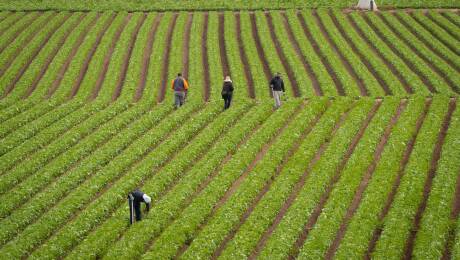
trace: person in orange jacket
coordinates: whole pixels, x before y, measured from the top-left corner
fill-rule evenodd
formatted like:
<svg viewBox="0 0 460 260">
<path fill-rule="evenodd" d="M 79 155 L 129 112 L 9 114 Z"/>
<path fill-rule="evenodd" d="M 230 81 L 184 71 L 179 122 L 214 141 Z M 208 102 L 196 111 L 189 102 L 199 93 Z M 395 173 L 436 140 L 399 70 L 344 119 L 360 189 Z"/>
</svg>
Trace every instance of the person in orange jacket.
<svg viewBox="0 0 460 260">
<path fill-rule="evenodd" d="M 183 77 L 181 73 L 178 73 L 177 77 L 171 82 L 171 88 L 173 89 L 174 93 L 174 104 L 176 109 L 183 105 L 185 102 L 185 100 L 189 86 L 187 80 Z"/>
</svg>

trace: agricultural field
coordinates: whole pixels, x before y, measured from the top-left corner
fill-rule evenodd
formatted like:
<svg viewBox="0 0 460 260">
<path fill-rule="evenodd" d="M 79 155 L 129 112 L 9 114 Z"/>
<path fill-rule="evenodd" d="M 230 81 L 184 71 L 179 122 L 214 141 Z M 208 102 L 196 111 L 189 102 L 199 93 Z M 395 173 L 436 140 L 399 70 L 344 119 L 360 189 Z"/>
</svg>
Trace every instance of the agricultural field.
<svg viewBox="0 0 460 260">
<path fill-rule="evenodd" d="M 104 11 L 108 4 L 101 0 L 98 6 L 61 5 L 59 10 L 50 10 L 61 1 L 25 1 L 11 9 L 12 2 L 0 0 L 0 27 L 0 259 L 297 259 L 460 259 L 460 47 L 460 13 L 454 9 L 391 10 L 372 13 L 338 9 L 282 9 L 330 5 L 331 1 L 316 1 L 318 5 L 305 6 L 299 1 L 276 2 L 279 6 L 260 1 L 245 5 L 245 1 L 239 1 L 234 10 L 217 1 L 206 1 L 210 6 L 203 11 L 192 4 L 177 11 L 150 10 L 129 1 L 115 1 L 115 11 Z M 139 223 L 129 224 L 127 194 L 137 187 L 152 197 L 152 207 Z M 177 110 L 173 108 L 170 81 L 181 71 L 191 84 L 186 104 Z M 275 72 L 282 74 L 287 89 L 282 107 L 274 110 L 268 83 Z M 222 79 L 229 74 L 235 86 L 234 102 L 229 110 L 222 110 L 221 91 Z M 422 6 L 416 0 L 399 1 L 400 7 L 459 7 L 456 1 L 434 1 Z M 179 7 L 164 0 L 164 9 L 171 10 Z"/>
</svg>

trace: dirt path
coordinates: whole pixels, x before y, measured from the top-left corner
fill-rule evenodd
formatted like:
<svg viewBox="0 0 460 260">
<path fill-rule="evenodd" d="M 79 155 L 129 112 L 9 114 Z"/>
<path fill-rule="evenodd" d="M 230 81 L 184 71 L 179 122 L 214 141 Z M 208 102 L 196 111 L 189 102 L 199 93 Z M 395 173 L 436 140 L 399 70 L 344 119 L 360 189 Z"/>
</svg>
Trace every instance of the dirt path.
<svg viewBox="0 0 460 260">
<path fill-rule="evenodd" d="M 460 171 L 458 174 L 456 185 L 455 194 L 454 196 L 451 214 L 451 219 L 452 223 L 449 229 L 449 232 L 447 236 L 447 239 L 444 252 L 443 253 L 442 260 L 446 260 L 453 259 L 452 253 L 453 249 L 453 244 L 455 243 L 456 227 L 456 221 L 458 220 L 460 211 Z"/>
<path fill-rule="evenodd" d="M 117 29 L 114 36 L 113 36 L 111 44 L 108 49 L 104 58 L 103 63 L 102 70 L 99 75 L 95 85 L 89 97 L 89 100 L 93 100 L 97 97 L 105 79 L 112 57 L 112 55 L 122 33 L 132 17 L 133 13 L 128 13 L 121 25 Z M 74 86 L 72 93 L 72 97 L 77 93 L 81 83 L 88 68 L 91 59 L 87 59 L 88 63 L 85 62 L 83 72 L 84 73 L 80 72 L 80 76 Z M 96 43 L 91 51 L 91 58 L 94 54 L 100 42 Z"/>
<path fill-rule="evenodd" d="M 125 84 L 126 75 L 131 58 L 135 42 L 136 42 L 139 31 L 144 22 L 147 17 L 147 13 L 143 13 L 131 35 L 131 38 L 127 47 L 127 51 L 124 57 L 121 69 L 120 76 L 117 82 L 114 92 L 112 96 L 112 101 L 114 101 L 120 96 L 124 82 Z"/>
<path fill-rule="evenodd" d="M 21 78 L 30 65 L 40 52 L 45 46 L 49 41 L 52 36 L 66 23 L 73 14 L 69 12 L 65 17 L 63 21 L 62 21 L 48 33 L 44 39 L 36 49 L 32 51 L 31 55 L 27 61 L 21 68 L 17 73 L 15 77 L 9 84 L 6 88 L 4 93 L 3 94 L 2 98 L 6 97 L 14 88 L 17 83 Z M 62 46 L 58 45 L 57 48 L 58 49 Z"/>
<path fill-rule="evenodd" d="M 252 75 L 250 67 L 246 53 L 244 47 L 241 30 L 241 24 L 240 13 L 236 11 L 235 15 L 235 19 L 236 23 L 235 23 L 237 35 L 236 34 L 237 39 L 240 58 L 242 62 L 248 90 L 249 97 L 254 99 L 255 97 L 254 81 Z"/>
<path fill-rule="evenodd" d="M 135 102 L 139 101 L 142 96 L 143 92 L 145 88 L 150 62 L 150 58 L 152 53 L 153 45 L 156 35 L 157 30 L 160 22 L 163 16 L 163 13 L 158 13 L 160 14 L 157 14 L 154 20 L 148 35 L 147 43 L 143 54 L 143 61 L 142 70 L 140 75 L 140 79 L 138 87 L 136 90 L 135 95 L 133 100 Z"/>
<path fill-rule="evenodd" d="M 263 66 L 263 70 L 268 83 L 271 80 L 272 74 L 268 64 L 269 64 L 266 58 L 265 52 L 262 46 L 262 45 L 257 27 L 256 18 L 254 12 L 251 12 L 250 15 L 251 25 L 252 35 L 254 39 L 259 58 Z M 273 95 L 269 88 L 267 87 L 270 96 L 272 96 Z"/>
<path fill-rule="evenodd" d="M 402 75 L 400 71 L 396 69 L 396 67 L 385 58 L 381 53 L 368 38 L 367 38 L 362 30 L 354 21 L 348 14 L 347 16 L 346 15 L 347 19 L 348 19 L 349 23 L 359 35 L 361 39 L 362 39 L 366 42 L 368 46 L 372 51 L 374 55 L 380 58 L 395 76 L 400 82 L 403 87 L 408 94 L 413 94 L 414 92 L 412 88 L 411 88 L 409 84 Z"/>
<path fill-rule="evenodd" d="M 413 227 L 411 230 L 409 237 L 407 241 L 404 255 L 404 259 L 411 259 L 416 236 L 417 232 L 420 227 L 421 220 L 424 212 L 426 208 L 428 200 L 436 173 L 437 168 L 445 138 L 452 118 L 453 113 L 456 107 L 456 99 L 450 99 L 448 111 L 444 119 L 440 132 L 439 131 L 437 142 L 433 151 L 431 163 L 430 168 L 428 172 L 427 178 L 425 182 L 423 194 L 423 198 L 419 206 L 413 221 Z"/>
<path fill-rule="evenodd" d="M 347 163 L 365 132 L 369 124 L 376 114 L 381 105 L 382 100 L 377 100 L 371 110 L 368 114 L 366 119 L 362 123 L 358 132 L 354 137 L 343 158 L 336 170 L 335 174 L 331 179 L 329 183 L 321 197 L 319 202 L 310 216 L 303 229 L 300 235 L 294 244 L 292 252 L 288 259 L 293 259 L 297 258 L 301 248 L 306 240 L 310 230 L 313 228 L 324 207 L 335 184 L 340 178 L 340 174 L 345 167 Z"/>
<path fill-rule="evenodd" d="M 188 79 L 189 73 L 189 65 L 190 53 L 189 55 L 190 49 L 189 51 L 190 47 L 191 29 L 193 20 L 193 12 L 188 13 L 188 18 L 186 23 L 184 39 L 183 50 L 183 62 L 182 60 L 183 66 L 183 74 L 184 78 Z"/>
<path fill-rule="evenodd" d="M 225 41 L 225 20 L 224 13 L 219 13 L 218 18 L 219 18 L 219 22 L 218 31 L 220 36 L 219 36 L 220 58 L 224 77 L 225 76 L 230 75 L 229 63 L 227 55 L 227 51 Z"/>
<path fill-rule="evenodd" d="M 208 49 L 207 43 L 208 25 L 209 15 L 208 13 L 204 13 L 204 18 L 202 36 L 202 46 L 201 50 L 202 54 L 202 59 L 204 78 L 204 101 L 206 102 L 209 100 L 210 96 L 210 75 L 209 70 Z"/>
<path fill-rule="evenodd" d="M 366 66 L 368 70 L 374 77 L 379 83 L 381 87 L 385 93 L 385 95 L 391 95 L 393 94 L 391 90 L 382 78 L 375 70 L 374 68 L 370 63 L 368 59 L 364 54 L 359 51 L 355 45 L 352 40 L 344 30 L 342 26 L 338 21 L 336 17 L 332 12 L 332 10 L 330 10 L 328 14 L 336 27 L 349 46 L 350 46 L 352 50 L 359 58 L 362 63 Z"/>
<path fill-rule="evenodd" d="M 346 69 L 358 86 L 360 91 L 361 96 L 367 96 L 369 95 L 368 91 L 365 86 L 365 84 L 361 77 L 358 76 L 356 72 L 353 68 L 350 63 L 340 50 L 332 39 L 323 23 L 318 14 L 316 10 L 313 10 L 312 13 L 315 20 L 322 34 L 334 51 L 339 58 L 342 64 Z"/>
<path fill-rule="evenodd" d="M 362 178 L 353 198 L 352 202 L 348 208 L 345 217 L 344 217 L 334 240 L 327 251 L 325 255 L 325 259 L 333 259 L 334 256 L 339 246 L 341 241 L 345 235 L 349 222 L 354 215 L 360 204 L 363 195 L 371 179 L 377 165 L 380 161 L 382 153 L 387 143 L 390 136 L 392 130 L 400 118 L 401 114 L 405 109 L 407 105 L 407 100 L 402 100 L 395 114 L 392 118 L 390 122 L 387 126 L 375 150 L 371 164 L 368 167 Z"/>
<path fill-rule="evenodd" d="M 116 14 L 114 14 L 111 20 L 107 23 L 103 29 L 99 34 L 93 46 L 89 52 L 81 68 L 78 76 L 69 94 L 69 99 L 75 96 L 79 89 L 81 83 L 88 69 L 89 65 L 89 64 L 99 45 L 102 39 L 112 22 L 115 18 Z"/>
<path fill-rule="evenodd" d="M 166 43 L 165 41 L 166 47 L 163 56 L 162 72 L 161 76 L 160 87 L 158 98 L 158 102 L 160 103 L 164 100 L 166 91 L 168 84 L 168 83 L 169 61 L 172 44 L 172 40 L 174 31 L 178 16 L 178 13 L 174 13 L 172 20 L 168 29 L 168 32 L 166 38 Z"/>
<path fill-rule="evenodd" d="M 275 48 L 284 68 L 291 83 L 293 89 L 292 89 L 294 97 L 298 97 L 300 96 L 300 92 L 297 80 L 291 67 L 282 49 L 281 44 L 278 39 L 275 32 L 275 28 L 273 23 L 272 18 L 269 12 L 266 12 L 265 14 L 269 29 L 271 38 L 275 46 Z"/>
<path fill-rule="evenodd" d="M 438 49 L 430 42 L 429 42 L 418 34 L 411 25 L 408 24 L 405 20 L 400 17 L 400 14 L 396 13 L 391 14 L 407 29 L 420 41 L 424 44 L 424 46 L 428 48 L 451 67 L 455 69 L 456 71 L 460 73 L 460 68 L 449 59 L 446 59 L 439 49 Z"/>
<path fill-rule="evenodd" d="M 0 48 L 0 53 L 4 51 L 8 46 L 18 38 L 20 34 L 34 22 L 35 22 L 37 18 L 41 15 L 44 15 L 41 13 L 35 13 L 31 14 L 32 18 L 22 26 L 16 30 L 13 36 L 5 43 L 3 47 Z M 18 22 L 20 20 L 18 19 L 14 22 Z M 3 31 L 1 35 L 0 33 L 0 38 L 3 33 L 4 33 Z M 25 17 L 24 15 L 23 17 L 19 17 L 21 18 Z"/>
<path fill-rule="evenodd" d="M 326 69 L 328 73 L 331 77 L 335 85 L 337 92 L 340 96 L 344 96 L 345 92 L 343 87 L 331 65 L 322 51 L 321 51 L 317 42 L 313 37 L 309 30 L 304 18 L 300 12 L 297 12 L 297 17 L 302 27 L 304 34 L 307 38 L 308 40 L 311 44 L 316 53 L 320 58 L 320 60 L 323 65 Z"/>
<path fill-rule="evenodd" d="M 323 96 L 323 93 L 320 87 L 320 85 L 316 76 L 314 73 L 312 68 L 305 56 L 302 52 L 299 44 L 295 37 L 291 27 L 289 24 L 288 19 L 286 12 L 281 12 L 281 13 L 283 20 L 284 27 L 287 33 L 292 46 L 293 46 L 296 52 L 298 57 L 301 59 L 303 66 L 305 70 L 308 74 L 310 79 L 312 82 L 312 86 L 314 91 L 317 96 Z"/>
<path fill-rule="evenodd" d="M 64 37 L 57 43 L 52 51 L 43 64 L 39 73 L 37 74 L 32 83 L 27 90 L 23 97 L 23 99 L 29 97 L 36 88 L 38 84 L 46 72 L 50 64 L 53 60 L 68 38 L 77 26 L 78 27 L 81 22 L 85 18 L 87 14 L 85 13 L 84 13 L 80 15 L 79 20 L 69 29 L 71 30 L 66 31 Z"/>
<path fill-rule="evenodd" d="M 403 52 L 399 49 L 386 37 L 384 35 L 371 21 L 368 15 L 362 14 L 362 16 L 364 20 L 376 34 L 391 50 L 394 53 L 402 60 L 409 70 L 410 70 L 419 77 L 431 93 L 437 93 L 437 92 L 432 83 L 428 80 L 427 76 L 418 69 L 415 66 L 412 61 L 409 60 L 405 57 Z"/>
<path fill-rule="evenodd" d="M 291 147 L 280 165 L 278 165 L 274 175 L 267 181 L 261 191 L 257 195 L 251 204 L 240 218 L 239 223 L 231 230 L 220 244 L 218 248 L 213 252 L 211 259 L 216 260 L 222 253 L 226 247 L 228 243 L 232 240 L 246 220 L 250 216 L 261 200 L 270 189 L 271 185 L 277 178 L 281 173 L 289 159 L 297 152 L 302 142 L 313 129 L 324 114 L 326 112 L 324 111 L 319 113 L 310 124 L 302 133 L 297 139 L 298 141 Z"/>
<path fill-rule="evenodd" d="M 405 172 L 406 167 L 412 153 L 414 145 L 417 140 L 418 135 L 425 119 L 432 101 L 433 100 L 429 99 L 425 103 L 425 107 L 423 112 L 419 118 L 417 119 L 415 132 L 409 141 L 404 152 L 397 175 L 392 186 L 392 189 L 389 194 L 386 201 L 384 206 L 379 214 L 379 223 L 381 223 L 388 213 L 393 202 L 398 189 L 400 185 L 401 180 Z M 383 230 L 381 226 L 378 226 L 374 231 L 371 239 L 369 242 L 368 248 L 365 256 L 364 257 L 365 260 L 370 260 L 373 252 L 375 248 L 376 244 L 380 237 Z"/>
</svg>

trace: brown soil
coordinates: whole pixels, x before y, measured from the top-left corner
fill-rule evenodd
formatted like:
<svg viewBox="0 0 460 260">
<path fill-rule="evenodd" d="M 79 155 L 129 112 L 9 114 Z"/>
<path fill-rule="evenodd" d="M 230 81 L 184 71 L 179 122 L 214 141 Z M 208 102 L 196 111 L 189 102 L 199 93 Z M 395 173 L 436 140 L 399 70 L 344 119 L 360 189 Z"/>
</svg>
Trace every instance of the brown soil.
<svg viewBox="0 0 460 260">
<path fill-rule="evenodd" d="M 112 96 L 112 100 L 114 101 L 120 96 L 124 82 L 125 84 L 126 75 L 131 58 L 133 49 L 140 29 L 144 22 L 148 14 L 144 13 L 142 17 L 139 20 L 136 26 L 131 35 L 131 38 L 129 43 L 127 47 L 127 51 L 124 57 L 124 58 L 121 69 L 120 76 L 117 82 L 114 92 Z"/>
<path fill-rule="evenodd" d="M 404 259 L 411 259 L 416 236 L 417 232 L 420 227 L 421 220 L 424 212 L 425 211 L 432 186 L 433 180 L 435 177 L 438 164 L 441 155 L 442 149 L 444 142 L 452 117 L 454 111 L 456 107 L 456 99 L 451 99 L 449 103 L 449 108 L 447 113 L 444 119 L 440 132 L 439 131 L 437 142 L 433 151 L 431 163 L 430 167 L 424 187 L 423 198 L 419 206 L 414 219 L 413 228 L 412 228 L 408 239 L 406 242 L 406 247 L 404 257 Z"/>
<path fill-rule="evenodd" d="M 204 13 L 204 19 L 202 35 L 202 46 L 201 50 L 202 54 L 202 59 L 204 78 L 204 100 L 206 103 L 209 99 L 210 97 L 210 74 L 209 69 L 208 50 L 207 41 L 208 27 L 208 23 L 209 17 L 208 13 Z"/>
<path fill-rule="evenodd" d="M 224 13 L 219 13 L 218 18 L 219 16 L 219 25 L 218 30 L 220 37 L 219 35 L 220 56 L 222 65 L 223 75 L 225 76 L 229 75 L 230 76 L 229 62 L 228 60 L 226 47 L 225 40 L 225 20 Z"/>
<path fill-rule="evenodd" d="M 240 13 L 236 12 L 235 14 L 236 26 L 235 24 L 236 28 L 237 35 L 236 35 L 238 43 L 238 46 L 241 62 L 242 60 L 243 68 L 247 84 L 249 97 L 251 98 L 255 98 L 255 92 L 253 78 L 251 72 L 250 67 L 246 53 L 244 47 L 241 30 L 241 24 Z"/>
<path fill-rule="evenodd" d="M 87 15 L 88 14 L 84 13 L 80 15 L 79 20 L 65 33 L 63 38 L 55 45 L 55 47 L 47 58 L 42 67 L 38 75 L 37 75 L 32 83 L 27 90 L 23 98 L 26 98 L 30 96 L 35 89 L 39 82 L 46 72 L 50 64 L 51 63 L 58 52 L 64 44 L 68 37 Z"/>
<path fill-rule="evenodd" d="M 323 65 L 326 69 L 328 73 L 331 77 L 334 83 L 337 90 L 337 92 L 340 96 L 344 96 L 345 92 L 343 87 L 331 65 L 327 59 L 322 51 L 321 51 L 317 42 L 312 35 L 301 13 L 297 12 L 297 17 L 301 25 L 305 35 L 312 46 L 316 53 L 320 58 L 321 61 Z"/>
<path fill-rule="evenodd" d="M 348 19 L 350 24 L 354 29 L 367 44 L 374 54 L 374 55 L 379 57 L 396 77 L 400 82 L 403 87 L 408 94 L 412 94 L 414 93 L 412 88 L 411 88 L 409 84 L 402 75 L 400 71 L 396 69 L 394 65 L 385 58 L 381 53 L 368 38 L 367 38 L 362 30 L 355 22 L 350 16 L 347 16 Z"/>
<path fill-rule="evenodd" d="M 383 34 L 371 21 L 367 15 L 362 15 L 363 18 L 373 31 L 375 31 L 377 36 L 390 48 L 393 53 L 394 53 L 402 60 L 409 70 L 413 71 L 422 81 L 431 93 L 435 93 L 437 92 L 433 85 L 428 79 L 425 74 L 418 70 L 415 66 L 412 61 L 409 60 L 405 57 L 403 52 L 397 48 L 396 47 L 393 42 L 391 42 L 388 38 L 383 36 Z"/>
<path fill-rule="evenodd" d="M 406 167 L 413 150 L 413 148 L 420 130 L 425 119 L 432 101 L 428 99 L 425 104 L 424 110 L 420 117 L 417 119 L 415 132 L 409 141 L 404 152 L 397 175 L 395 179 L 391 190 L 387 198 L 385 205 L 380 213 L 378 218 L 380 223 L 381 223 L 388 213 L 393 202 L 398 188 L 400 184 L 402 178 L 405 172 Z M 365 256 L 363 257 L 367 260 L 370 260 L 373 251 L 374 251 L 376 244 L 380 237 L 382 231 L 382 227 L 378 226 L 373 232 L 373 236 L 369 242 L 368 248 Z"/>
<path fill-rule="evenodd" d="M 358 132 L 354 137 L 337 169 L 334 175 L 330 181 L 325 191 L 321 197 L 319 202 L 310 216 L 301 233 L 294 245 L 292 253 L 289 257 L 289 259 L 293 259 L 297 258 L 301 248 L 306 240 L 310 230 L 313 228 L 324 207 L 335 184 L 340 178 L 340 174 L 345 167 L 349 159 L 353 153 L 358 143 L 361 139 L 367 127 L 376 114 L 380 106 L 381 106 L 382 100 L 377 100 L 367 117 L 363 122 Z"/>
<path fill-rule="evenodd" d="M 15 24 L 26 17 L 28 13 L 24 13 L 23 15 L 19 16 L 16 17 L 13 21 L 9 21 L 8 24 L 8 28 L 7 26 L 4 30 L 0 31 L 0 37 L 8 30 L 12 27 L 11 26 Z M 19 28 L 16 33 L 12 38 L 7 45 L 16 39 L 18 34 L 26 28 L 26 26 L 22 26 L 24 27 Z M 30 15 L 32 15 L 36 17 L 39 15 L 36 13 L 34 13 Z M 7 18 L 9 17 L 7 16 L 5 16 L 2 20 L 1 22 Z M 3 51 L 4 48 L 2 48 L 0 52 Z M 33 18 L 32 20 L 34 20 Z"/>
<path fill-rule="evenodd" d="M 291 27 L 289 24 L 287 16 L 285 12 L 281 12 L 282 18 L 283 16 L 283 21 L 284 27 L 288 35 L 290 41 L 296 52 L 298 57 L 302 59 L 301 60 L 305 70 L 308 74 L 312 82 L 312 86 L 314 91 L 317 96 L 323 96 L 323 93 L 320 87 L 320 85 L 316 76 L 313 71 L 312 67 L 311 66 L 308 62 L 305 56 L 302 52 L 299 43 L 296 39 L 293 32 Z"/>
<path fill-rule="evenodd" d="M 42 14 L 37 13 L 33 13 L 29 15 L 33 16 L 32 17 L 32 19 L 31 19 L 22 26 L 16 30 L 14 34 L 8 42 L 4 43 L 4 46 L 0 48 L 0 53 L 4 51 L 12 42 L 16 40 L 23 31 L 27 28 L 41 15 L 44 15 L 41 13 Z M 0 33 L 0 38 L 3 33 L 3 31 L 1 35 Z M 27 16 L 26 14 L 25 16 L 19 18 L 21 18 Z M 17 22 L 16 20 L 15 22 Z"/>
<path fill-rule="evenodd" d="M 440 42 L 447 48 L 451 50 L 454 53 L 458 55 L 460 55 L 460 51 L 459 49 L 452 46 L 451 43 L 437 36 L 436 29 L 431 26 L 429 26 L 425 25 L 425 23 L 421 21 L 419 17 L 415 16 L 412 12 L 408 12 L 413 19 L 421 26 L 433 36 L 433 38 L 437 39 Z"/>
<path fill-rule="evenodd" d="M 101 42 L 102 38 L 115 18 L 116 14 L 114 14 L 110 20 L 106 23 L 103 29 L 99 34 L 94 45 L 88 53 L 86 58 L 81 68 L 78 76 L 70 92 L 68 97 L 69 99 L 75 96 L 79 89 L 81 83 L 87 71 L 91 60 L 96 51 L 98 46 Z M 60 84 L 60 79 L 59 82 Z"/>
<path fill-rule="evenodd" d="M 11 55 L 6 63 L 3 68 L 0 68 L 0 77 L 4 76 L 3 75 L 8 69 L 12 64 L 16 58 L 20 55 L 21 51 L 22 51 L 29 46 L 27 45 L 32 42 L 36 35 L 37 35 L 46 27 L 46 23 L 47 23 L 51 15 L 50 13 L 47 18 L 41 22 L 38 29 L 32 32 L 28 35 L 24 41 L 24 46 L 17 48 L 13 54 Z M 13 41 L 17 39 L 12 37 Z M 36 19 L 34 19 L 29 23 L 31 23 Z M 22 30 L 18 32 L 22 33 Z M 6 49 L 7 45 L 5 45 Z"/>
<path fill-rule="evenodd" d="M 442 55 L 441 51 L 434 46 L 431 42 L 429 42 L 422 37 L 415 31 L 413 27 L 400 17 L 401 14 L 397 13 L 394 13 L 393 16 L 397 18 L 400 23 L 406 28 L 420 41 L 435 54 L 445 62 L 451 67 L 455 69 L 456 71 L 460 73 L 460 67 L 459 67 L 449 59 L 446 59 L 444 55 Z"/>
<path fill-rule="evenodd" d="M 139 84 L 134 97 L 134 102 L 137 102 L 142 96 L 146 83 L 149 65 L 150 65 L 150 59 L 153 47 L 153 43 L 155 39 L 156 34 L 160 21 L 163 16 L 162 12 L 155 17 L 155 18 L 152 25 L 148 35 L 147 43 L 143 54 L 143 62 L 142 71 L 141 71 Z"/>
<path fill-rule="evenodd" d="M 269 28 L 271 37 L 278 55 L 287 74 L 288 78 L 291 83 L 294 97 L 298 97 L 300 96 L 300 92 L 298 84 L 293 71 L 290 66 L 284 52 L 283 52 L 280 41 L 279 40 L 276 35 L 275 30 L 274 24 L 273 24 L 271 15 L 267 12 L 265 14 Z"/>
<path fill-rule="evenodd" d="M 72 49 L 72 50 L 69 54 L 69 55 L 59 71 L 56 76 L 56 78 L 48 89 L 46 96 L 47 100 L 48 99 L 52 96 L 59 86 L 70 64 L 77 52 L 85 37 L 88 33 L 94 26 L 100 17 L 100 13 L 98 13 L 94 19 L 91 22 L 80 34 Z"/>
<path fill-rule="evenodd" d="M 291 147 L 286 155 L 283 159 L 281 164 L 277 166 L 277 168 L 274 175 L 270 178 L 245 212 L 240 218 L 239 222 L 227 235 L 214 252 L 211 258 L 213 259 L 217 259 L 225 249 L 227 245 L 234 237 L 240 228 L 245 222 L 252 213 L 260 201 L 265 195 L 269 190 L 272 184 L 275 180 L 281 173 L 286 164 L 299 148 L 302 142 L 313 129 L 326 111 L 323 111 L 315 117 L 313 121 L 310 124 L 302 133 L 295 144 Z"/>
<path fill-rule="evenodd" d="M 382 78 L 375 70 L 366 57 L 362 52 L 358 50 L 352 40 L 347 34 L 344 30 L 342 26 L 338 21 L 334 14 L 330 10 L 329 15 L 334 24 L 342 36 L 351 48 L 352 50 L 360 59 L 365 65 L 369 71 L 379 83 L 385 93 L 385 95 L 392 95 L 392 91 L 391 90 Z"/>
<path fill-rule="evenodd" d="M 166 38 L 166 43 L 165 41 L 166 47 L 163 55 L 163 59 L 162 70 L 160 85 L 161 84 L 160 90 L 158 97 L 158 102 L 160 103 L 164 100 L 166 91 L 168 84 L 168 83 L 169 61 L 172 44 L 173 33 L 174 31 L 178 16 L 178 13 L 174 13 L 172 20 L 168 29 L 168 32 Z"/>
<path fill-rule="evenodd" d="M 425 62 L 425 64 L 429 66 L 432 71 L 439 75 L 442 79 L 446 81 L 447 85 L 451 88 L 451 90 L 459 94 L 459 89 L 458 91 L 457 87 L 453 81 L 449 78 L 445 76 L 443 72 L 436 66 L 434 66 L 432 60 L 431 62 L 430 58 L 424 55 L 414 46 L 412 41 L 407 40 L 406 38 L 402 37 L 401 33 L 396 30 L 383 15 L 379 15 L 380 18 L 389 29 L 401 40 L 410 48 L 413 53 L 414 53 Z M 438 93 L 436 89 L 434 89 L 434 93 Z"/>
<path fill-rule="evenodd" d="M 255 15 L 252 11 L 250 14 L 251 24 L 252 35 L 254 39 L 259 58 L 263 66 L 264 73 L 268 82 L 269 82 L 272 76 L 272 74 L 268 64 L 269 64 L 266 58 L 266 56 L 260 39 L 258 30 L 257 29 L 257 25 Z M 272 96 L 272 93 L 268 87 L 267 89 L 269 92 L 270 96 Z"/>
<path fill-rule="evenodd" d="M 357 84 L 360 90 L 360 94 L 363 96 L 368 96 L 369 94 L 367 89 L 366 89 L 364 81 L 357 74 L 349 62 L 337 46 L 330 36 L 328 32 L 321 19 L 317 13 L 316 10 L 313 10 L 312 13 L 319 28 L 324 37 L 332 48 L 336 54 L 339 58 L 341 62 L 353 79 Z"/>
<path fill-rule="evenodd" d="M 21 68 L 17 73 L 13 81 L 11 81 L 7 87 L 6 87 L 4 95 L 3 93 L 3 98 L 7 96 L 14 88 L 16 84 L 21 78 L 32 62 L 48 42 L 51 37 L 65 24 L 72 15 L 73 14 L 69 13 L 65 17 L 63 21 L 62 21 L 49 32 L 44 39 L 36 49 L 32 51 L 31 56 L 27 61 Z"/>
<path fill-rule="evenodd" d="M 182 62 L 184 67 L 183 68 L 183 74 L 184 78 L 188 79 L 189 71 L 189 50 L 191 33 L 191 29 L 193 18 L 193 13 L 188 13 L 188 18 L 186 24 L 184 39 L 183 50 L 183 60 Z"/>
<path fill-rule="evenodd" d="M 403 100 L 400 104 L 395 114 L 392 118 L 390 122 L 387 126 L 381 139 L 377 146 L 372 159 L 371 163 L 364 174 L 360 183 L 356 191 L 352 201 L 342 222 L 334 240 L 327 251 L 324 259 L 333 259 L 334 256 L 339 246 L 341 241 L 345 235 L 349 222 L 354 215 L 359 206 L 362 199 L 363 194 L 372 178 L 372 176 L 379 161 L 380 163 L 381 155 L 387 143 L 390 136 L 392 130 L 398 121 L 407 104 L 407 100 Z"/>
</svg>

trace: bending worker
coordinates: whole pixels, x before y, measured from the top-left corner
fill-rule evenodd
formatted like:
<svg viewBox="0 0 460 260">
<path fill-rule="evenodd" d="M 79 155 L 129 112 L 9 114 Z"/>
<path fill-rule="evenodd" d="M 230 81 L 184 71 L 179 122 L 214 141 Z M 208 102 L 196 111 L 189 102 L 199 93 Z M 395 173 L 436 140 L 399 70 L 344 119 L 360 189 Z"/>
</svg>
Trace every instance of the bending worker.
<svg viewBox="0 0 460 260">
<path fill-rule="evenodd" d="M 173 89 L 174 93 L 175 104 L 175 108 L 178 108 L 184 104 L 185 102 L 186 95 L 189 87 L 187 80 L 183 77 L 181 73 L 178 73 L 177 77 L 173 80 L 172 81 L 171 88 Z"/>
<path fill-rule="evenodd" d="M 136 222 L 141 220 L 141 204 L 143 201 L 146 205 L 146 211 L 150 211 L 151 202 L 151 198 L 138 189 L 136 189 L 136 190 L 130 193 L 129 192 L 128 198 L 130 209 L 130 222 L 132 225 L 134 216 L 135 215 Z"/>
</svg>

